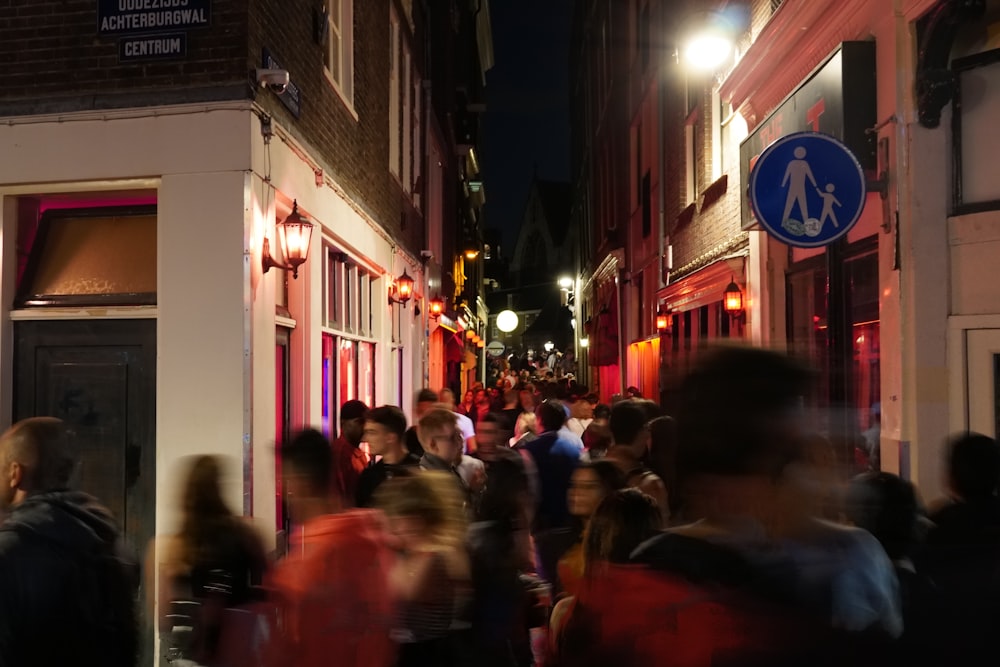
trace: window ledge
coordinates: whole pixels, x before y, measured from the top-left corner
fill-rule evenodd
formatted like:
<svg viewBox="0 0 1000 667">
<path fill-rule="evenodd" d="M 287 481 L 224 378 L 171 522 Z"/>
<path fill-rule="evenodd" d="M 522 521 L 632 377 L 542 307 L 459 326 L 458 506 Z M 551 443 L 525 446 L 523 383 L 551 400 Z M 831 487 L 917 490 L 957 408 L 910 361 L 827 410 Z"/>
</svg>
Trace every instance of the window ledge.
<svg viewBox="0 0 1000 667">
<path fill-rule="evenodd" d="M 359 116 L 352 101 L 347 98 L 340 86 L 333 77 L 329 69 L 324 66 L 323 71 L 325 77 L 327 81 L 333 88 L 347 111 L 349 112 L 356 122 L 359 122 Z"/>
</svg>

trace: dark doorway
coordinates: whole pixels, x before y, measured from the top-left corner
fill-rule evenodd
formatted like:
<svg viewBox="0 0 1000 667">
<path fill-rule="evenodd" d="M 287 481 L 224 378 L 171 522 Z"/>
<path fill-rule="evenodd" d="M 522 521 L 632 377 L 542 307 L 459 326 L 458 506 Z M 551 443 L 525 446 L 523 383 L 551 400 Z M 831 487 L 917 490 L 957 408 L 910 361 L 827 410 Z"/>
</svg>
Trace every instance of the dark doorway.
<svg viewBox="0 0 1000 667">
<path fill-rule="evenodd" d="M 15 421 L 34 416 L 53 416 L 63 419 L 74 428 L 78 450 L 77 487 L 95 496 L 113 512 L 137 558 L 141 556 L 155 532 L 156 473 L 155 454 L 156 320 L 128 320 L 26 321 L 14 322 L 15 342 L 14 382 L 15 396 L 13 411 Z"/>
</svg>

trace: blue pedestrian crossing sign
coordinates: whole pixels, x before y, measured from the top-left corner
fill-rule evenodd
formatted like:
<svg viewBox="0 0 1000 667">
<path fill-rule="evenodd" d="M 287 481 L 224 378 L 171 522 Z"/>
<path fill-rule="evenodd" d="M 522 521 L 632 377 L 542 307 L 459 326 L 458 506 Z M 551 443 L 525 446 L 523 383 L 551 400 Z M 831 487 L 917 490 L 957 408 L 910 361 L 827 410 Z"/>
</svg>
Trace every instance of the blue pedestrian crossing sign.
<svg viewBox="0 0 1000 667">
<path fill-rule="evenodd" d="M 788 245 L 799 247 L 818 247 L 827 245 L 845 235 L 860 218 L 866 199 L 866 176 L 856 157 L 843 143 L 829 135 L 813 132 L 801 132 L 784 136 L 766 148 L 761 154 L 750 172 L 748 194 L 753 212 L 767 232 Z"/>
</svg>

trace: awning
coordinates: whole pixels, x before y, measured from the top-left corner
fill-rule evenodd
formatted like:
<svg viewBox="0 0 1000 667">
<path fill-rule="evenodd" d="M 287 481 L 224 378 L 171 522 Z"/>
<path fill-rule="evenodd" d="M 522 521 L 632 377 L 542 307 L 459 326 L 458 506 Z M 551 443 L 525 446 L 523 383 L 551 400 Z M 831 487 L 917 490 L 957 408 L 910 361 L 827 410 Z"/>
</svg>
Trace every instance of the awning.
<svg viewBox="0 0 1000 667">
<path fill-rule="evenodd" d="M 682 312 L 722 301 L 725 289 L 731 281 L 745 282 L 745 264 L 748 253 L 746 249 L 736 253 L 723 257 L 708 265 L 659 290 L 656 297 L 663 301 L 666 308 L 673 312 Z"/>
</svg>

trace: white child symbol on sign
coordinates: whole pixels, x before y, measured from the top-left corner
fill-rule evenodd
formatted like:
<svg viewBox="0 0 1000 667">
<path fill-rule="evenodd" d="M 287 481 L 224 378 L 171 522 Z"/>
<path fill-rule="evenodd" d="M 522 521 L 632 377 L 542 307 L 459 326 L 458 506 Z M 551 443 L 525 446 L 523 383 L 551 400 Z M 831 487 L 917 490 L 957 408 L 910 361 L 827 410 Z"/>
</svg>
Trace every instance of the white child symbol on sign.
<svg viewBox="0 0 1000 667">
<path fill-rule="evenodd" d="M 838 220 L 833 210 L 834 205 L 839 206 L 843 206 L 833 193 L 835 189 L 834 183 L 828 183 L 825 188 L 825 192 L 821 191 L 817 188 L 816 191 L 824 202 L 823 208 L 819 220 L 819 226 L 821 229 L 828 216 L 830 218 L 835 228 L 839 228 Z"/>
</svg>

